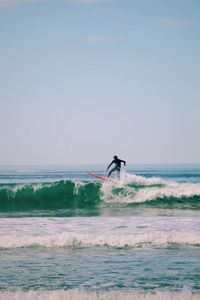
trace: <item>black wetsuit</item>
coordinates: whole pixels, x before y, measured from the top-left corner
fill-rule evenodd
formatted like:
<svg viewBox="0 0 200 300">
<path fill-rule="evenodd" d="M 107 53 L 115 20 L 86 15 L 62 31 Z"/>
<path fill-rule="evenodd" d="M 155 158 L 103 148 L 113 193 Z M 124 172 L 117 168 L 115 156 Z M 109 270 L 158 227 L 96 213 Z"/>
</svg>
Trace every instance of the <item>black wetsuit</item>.
<svg viewBox="0 0 200 300">
<path fill-rule="evenodd" d="M 126 165 L 126 162 L 125 161 L 118 158 L 114 158 L 114 159 L 107 168 L 107 171 L 113 163 L 114 165 L 115 163 L 115 167 L 111 169 L 108 175 L 108 177 L 110 176 L 112 172 L 117 171 L 118 177 L 119 179 L 121 167 L 121 163 L 125 163 L 123 164 Z"/>
</svg>

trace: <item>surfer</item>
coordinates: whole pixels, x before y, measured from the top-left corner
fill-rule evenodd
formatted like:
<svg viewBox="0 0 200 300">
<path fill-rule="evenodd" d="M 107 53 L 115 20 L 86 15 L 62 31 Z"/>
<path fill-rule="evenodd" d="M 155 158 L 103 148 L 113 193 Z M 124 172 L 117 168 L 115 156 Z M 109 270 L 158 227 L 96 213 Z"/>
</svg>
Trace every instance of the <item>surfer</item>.
<svg viewBox="0 0 200 300">
<path fill-rule="evenodd" d="M 108 177 L 110 176 L 112 172 L 117 171 L 118 178 L 120 178 L 121 163 L 125 163 L 123 164 L 126 165 L 126 162 L 125 161 L 120 159 L 115 155 L 113 158 L 115 159 L 108 165 L 110 166 L 108 166 L 106 171 L 108 171 L 108 169 L 112 166 L 110 165 L 115 164 L 115 166 L 109 171 L 108 176 Z"/>
</svg>

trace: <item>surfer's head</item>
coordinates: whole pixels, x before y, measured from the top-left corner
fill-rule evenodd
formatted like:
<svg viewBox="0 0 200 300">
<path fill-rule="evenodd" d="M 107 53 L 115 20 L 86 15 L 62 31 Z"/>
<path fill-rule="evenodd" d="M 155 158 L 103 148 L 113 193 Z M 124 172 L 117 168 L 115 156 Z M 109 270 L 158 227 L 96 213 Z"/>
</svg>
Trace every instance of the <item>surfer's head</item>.
<svg viewBox="0 0 200 300">
<path fill-rule="evenodd" d="M 118 157 L 116 155 L 112 158 L 117 159 L 118 159 Z"/>
</svg>

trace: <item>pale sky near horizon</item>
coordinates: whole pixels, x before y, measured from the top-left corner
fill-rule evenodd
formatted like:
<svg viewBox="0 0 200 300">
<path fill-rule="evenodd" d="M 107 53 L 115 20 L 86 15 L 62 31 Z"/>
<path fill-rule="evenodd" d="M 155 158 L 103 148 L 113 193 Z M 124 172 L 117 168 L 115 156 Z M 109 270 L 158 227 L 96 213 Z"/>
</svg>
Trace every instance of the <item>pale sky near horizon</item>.
<svg viewBox="0 0 200 300">
<path fill-rule="evenodd" d="M 0 160 L 0 164 L 42 164 L 109 163 L 115 154 L 131 163 L 185 163 L 200 162 L 200 0 L 44 0 L 0 0 Z"/>
</svg>

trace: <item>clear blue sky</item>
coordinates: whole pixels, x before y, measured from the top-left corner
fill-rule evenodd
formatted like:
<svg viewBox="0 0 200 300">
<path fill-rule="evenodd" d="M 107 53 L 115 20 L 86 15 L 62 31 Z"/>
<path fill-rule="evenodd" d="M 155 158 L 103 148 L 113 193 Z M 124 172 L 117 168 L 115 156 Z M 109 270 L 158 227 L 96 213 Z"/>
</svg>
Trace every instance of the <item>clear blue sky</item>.
<svg viewBox="0 0 200 300">
<path fill-rule="evenodd" d="M 115 153 L 131 163 L 147 163 L 200 162 L 200 0 L 57 0 L 0 0 L 0 164 L 9 164 L 108 163 Z"/>
</svg>

